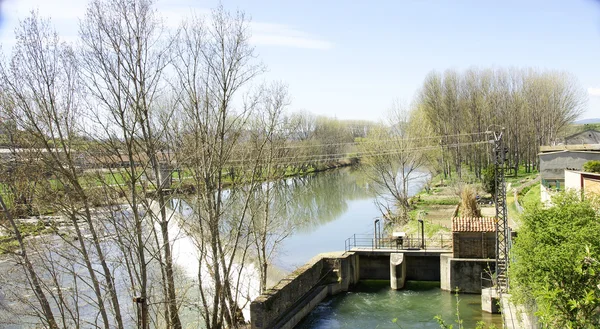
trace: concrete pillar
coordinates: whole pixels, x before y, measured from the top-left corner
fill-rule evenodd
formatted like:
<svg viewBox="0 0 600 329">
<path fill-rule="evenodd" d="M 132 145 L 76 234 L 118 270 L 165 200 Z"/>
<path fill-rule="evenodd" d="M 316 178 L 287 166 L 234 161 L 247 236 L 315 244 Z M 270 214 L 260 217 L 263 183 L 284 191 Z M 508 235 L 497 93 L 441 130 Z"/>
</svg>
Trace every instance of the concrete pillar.
<svg viewBox="0 0 600 329">
<path fill-rule="evenodd" d="M 500 314 L 500 307 L 499 302 L 500 302 L 498 294 L 495 288 L 486 288 L 481 290 L 481 300 L 482 310 L 488 313 L 496 314 Z"/>
<path fill-rule="evenodd" d="M 404 288 L 406 277 L 406 263 L 404 257 L 404 253 L 390 253 L 390 284 L 392 289 L 397 290 Z"/>
<path fill-rule="evenodd" d="M 162 187 L 168 190 L 171 186 L 172 180 L 171 171 L 169 167 L 170 166 L 163 165 L 161 166 L 160 167 L 160 179 L 162 182 Z"/>
<path fill-rule="evenodd" d="M 450 262 L 452 258 L 452 254 L 444 254 L 440 255 L 440 286 L 441 290 L 449 291 L 453 291 L 453 287 L 451 287 L 450 280 L 451 271 L 450 266 Z"/>
</svg>

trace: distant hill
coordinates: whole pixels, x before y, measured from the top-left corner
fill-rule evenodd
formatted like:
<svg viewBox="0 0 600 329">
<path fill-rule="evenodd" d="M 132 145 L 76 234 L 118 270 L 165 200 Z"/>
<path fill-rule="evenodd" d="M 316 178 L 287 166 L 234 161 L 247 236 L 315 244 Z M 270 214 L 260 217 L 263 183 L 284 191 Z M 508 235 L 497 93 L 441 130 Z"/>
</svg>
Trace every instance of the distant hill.
<svg viewBox="0 0 600 329">
<path fill-rule="evenodd" d="M 584 119 L 573 122 L 575 124 L 595 124 L 600 123 L 600 118 L 592 118 L 590 119 Z"/>
</svg>

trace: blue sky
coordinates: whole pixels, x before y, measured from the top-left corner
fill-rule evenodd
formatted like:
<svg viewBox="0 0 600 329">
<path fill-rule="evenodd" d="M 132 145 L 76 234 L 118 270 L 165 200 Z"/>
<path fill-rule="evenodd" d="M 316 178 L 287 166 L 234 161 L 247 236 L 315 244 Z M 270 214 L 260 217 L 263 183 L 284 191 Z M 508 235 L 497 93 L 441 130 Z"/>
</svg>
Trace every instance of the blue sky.
<svg viewBox="0 0 600 329">
<path fill-rule="evenodd" d="M 581 118 L 600 117 L 600 1 L 585 0 L 541 1 L 340 1 L 222 1 L 227 9 L 241 9 L 252 17 L 253 42 L 260 57 L 269 70 L 260 80 L 282 80 L 289 85 L 293 102 L 291 108 L 346 119 L 381 119 L 396 97 L 407 103 L 412 100 L 427 73 L 432 70 L 463 69 L 471 67 L 531 67 L 569 71 L 575 75 L 589 95 L 588 108 Z M 6 49 L 12 42 L 12 31 L 18 19 L 26 15 L 29 8 L 37 7 L 43 15 L 49 15 L 67 41 L 76 39 L 77 21 L 84 13 L 85 1 L 63 0 L 7 0 L 2 3 L 2 22 L 0 40 Z M 168 17 L 172 25 L 192 9 L 202 13 L 217 5 L 219 1 L 163 0 L 157 2 L 158 10 Z"/>
</svg>

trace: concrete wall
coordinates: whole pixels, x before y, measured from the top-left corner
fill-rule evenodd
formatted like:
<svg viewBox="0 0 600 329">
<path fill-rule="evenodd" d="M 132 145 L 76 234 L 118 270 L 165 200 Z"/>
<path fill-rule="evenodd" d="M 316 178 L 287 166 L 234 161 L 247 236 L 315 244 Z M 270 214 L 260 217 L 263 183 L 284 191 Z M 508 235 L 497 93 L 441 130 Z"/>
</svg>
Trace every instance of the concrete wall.
<svg viewBox="0 0 600 329">
<path fill-rule="evenodd" d="M 440 281 L 440 257 L 436 255 L 437 256 L 413 256 L 409 254 L 405 254 L 406 270 L 406 280 L 425 281 Z"/>
<path fill-rule="evenodd" d="M 565 190 L 572 190 L 578 192 L 580 192 L 582 187 L 581 184 L 581 174 L 578 172 L 566 170 L 564 172 L 564 176 L 565 180 L 564 182 L 565 186 Z"/>
<path fill-rule="evenodd" d="M 359 261 L 359 275 L 360 279 L 383 280 L 390 280 L 390 256 L 385 254 L 377 253 L 362 253 L 358 255 Z"/>
<path fill-rule="evenodd" d="M 489 277 L 486 272 L 494 273 L 495 269 L 495 260 L 491 259 L 460 259 L 442 256 L 440 259 L 440 271 L 441 273 L 440 286 L 442 290 L 451 291 L 455 291 L 457 290 L 462 293 L 481 293 L 482 284 L 481 277 L 482 273 L 486 273 L 485 277 Z M 483 283 L 487 285 L 487 281 Z"/>
<path fill-rule="evenodd" d="M 292 328 L 318 304 L 327 296 L 348 290 L 350 286 L 358 282 L 358 258 L 352 253 L 340 254 L 335 255 L 329 254 L 319 255 L 278 283 L 274 288 L 270 289 L 253 301 L 250 307 L 252 328 Z"/>
<path fill-rule="evenodd" d="M 453 232 L 453 250 L 455 258 L 481 258 L 485 259 L 490 258 L 495 258 L 495 232 Z"/>
<path fill-rule="evenodd" d="M 541 178 L 547 180 L 564 180 L 564 169 L 569 168 L 573 168 L 577 170 L 581 170 L 585 162 L 592 160 L 600 160 L 600 152 L 582 151 L 562 151 L 558 152 L 544 153 L 539 154 L 540 162 L 540 170 Z"/>
</svg>

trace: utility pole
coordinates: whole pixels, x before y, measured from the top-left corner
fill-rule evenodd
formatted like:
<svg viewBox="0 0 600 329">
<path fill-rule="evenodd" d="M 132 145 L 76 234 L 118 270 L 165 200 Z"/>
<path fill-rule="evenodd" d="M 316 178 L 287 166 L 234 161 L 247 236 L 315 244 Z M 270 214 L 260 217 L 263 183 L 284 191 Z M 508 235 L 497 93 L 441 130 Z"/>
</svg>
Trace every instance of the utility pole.
<svg viewBox="0 0 600 329">
<path fill-rule="evenodd" d="M 509 284 L 507 276 L 509 247 L 508 242 L 510 231 L 507 223 L 508 221 L 506 202 L 505 162 L 506 154 L 506 149 L 503 144 L 502 138 L 504 132 L 504 128 L 499 133 L 494 132 L 495 175 L 495 196 L 496 218 L 496 286 L 500 293 L 507 292 Z"/>
</svg>

